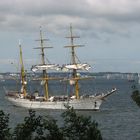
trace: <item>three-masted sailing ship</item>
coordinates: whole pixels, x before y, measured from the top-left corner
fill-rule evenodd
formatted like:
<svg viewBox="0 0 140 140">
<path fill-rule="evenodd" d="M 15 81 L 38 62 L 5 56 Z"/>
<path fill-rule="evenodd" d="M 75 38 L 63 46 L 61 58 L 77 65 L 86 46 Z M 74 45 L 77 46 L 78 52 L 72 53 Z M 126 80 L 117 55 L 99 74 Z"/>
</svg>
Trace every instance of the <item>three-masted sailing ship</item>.
<svg viewBox="0 0 140 140">
<path fill-rule="evenodd" d="M 13 94 L 7 93 L 7 99 L 13 103 L 14 105 L 23 107 L 28 108 L 33 108 L 54 109 L 66 109 L 65 105 L 68 105 L 78 110 L 99 110 L 101 105 L 105 98 L 106 98 L 117 90 L 114 88 L 109 92 L 103 94 L 103 93 L 99 95 L 80 95 L 79 92 L 79 80 L 86 79 L 88 78 L 86 77 L 80 77 L 78 73 L 79 70 L 88 70 L 90 69 L 90 65 L 86 63 L 83 63 L 77 62 L 77 58 L 76 56 L 75 49 L 76 47 L 80 47 L 80 45 L 76 45 L 74 44 L 74 40 L 75 38 L 79 38 L 78 36 L 74 36 L 72 30 L 72 26 L 70 26 L 70 37 L 66 37 L 70 39 L 70 45 L 64 47 L 72 49 L 71 50 L 71 63 L 67 65 L 64 65 L 61 67 L 57 65 L 53 64 L 47 64 L 45 61 L 45 55 L 44 50 L 52 47 L 45 47 L 43 42 L 47 39 L 44 39 L 42 34 L 42 30 L 40 28 L 40 39 L 37 41 L 40 41 L 40 47 L 39 47 L 35 49 L 40 49 L 41 53 L 41 59 L 42 63 L 41 64 L 32 66 L 32 71 L 35 72 L 39 70 L 42 71 L 42 77 L 37 79 L 43 81 L 44 91 L 44 96 L 40 96 L 39 94 L 35 94 L 34 96 L 30 96 L 26 91 L 26 85 L 27 83 L 25 77 L 25 72 L 23 63 L 21 45 L 20 48 L 20 53 L 21 73 L 21 91 L 13 96 Z M 59 80 L 55 77 L 49 77 L 48 72 L 49 68 L 50 69 L 60 70 L 58 69 L 72 71 L 71 77 L 63 79 L 69 81 L 69 83 L 73 85 L 75 89 L 74 94 L 75 95 L 57 95 L 55 96 L 49 95 L 49 89 L 48 91 L 49 84 L 49 80 Z M 62 77 L 61 80 L 63 80 Z"/>
</svg>

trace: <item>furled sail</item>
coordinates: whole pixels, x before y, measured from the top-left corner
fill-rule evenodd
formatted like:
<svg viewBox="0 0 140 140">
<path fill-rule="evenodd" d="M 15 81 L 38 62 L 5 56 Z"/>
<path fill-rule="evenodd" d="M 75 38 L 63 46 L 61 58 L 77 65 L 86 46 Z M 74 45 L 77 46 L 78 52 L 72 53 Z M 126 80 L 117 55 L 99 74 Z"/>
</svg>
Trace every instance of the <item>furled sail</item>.
<svg viewBox="0 0 140 140">
<path fill-rule="evenodd" d="M 43 65 L 33 65 L 31 69 L 33 72 L 45 70 L 60 70 L 60 66 L 56 64 L 43 64 L 45 65 L 41 64 Z"/>
<path fill-rule="evenodd" d="M 78 64 L 73 64 L 63 65 L 62 68 L 63 71 L 66 71 L 74 69 L 77 70 L 87 70 L 88 71 L 91 67 L 89 64 L 85 63 L 81 64 L 83 63 L 76 63 Z"/>
</svg>

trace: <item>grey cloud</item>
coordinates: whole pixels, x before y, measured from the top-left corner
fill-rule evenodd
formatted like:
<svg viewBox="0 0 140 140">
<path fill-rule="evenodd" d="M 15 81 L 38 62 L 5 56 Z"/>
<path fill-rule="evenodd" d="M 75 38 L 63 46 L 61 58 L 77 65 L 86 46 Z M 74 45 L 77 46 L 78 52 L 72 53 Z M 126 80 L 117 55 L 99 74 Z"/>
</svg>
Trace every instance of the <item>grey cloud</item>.
<svg viewBox="0 0 140 140">
<path fill-rule="evenodd" d="M 9 29 L 21 31 L 19 30 L 33 30 L 33 28 L 37 28 L 41 25 L 45 25 L 48 29 L 53 32 L 58 32 L 57 29 L 62 29 L 71 23 L 73 23 L 75 27 L 81 30 L 85 30 L 91 34 L 92 31 L 94 35 L 97 32 L 101 33 L 105 32 L 109 34 L 120 34 L 125 35 L 135 26 L 140 23 L 140 4 L 139 0 L 99 0 L 94 0 L 96 1 L 90 0 L 42 0 L 38 1 L 30 0 L 1 0 L 0 5 L 0 29 L 2 26 L 3 30 Z"/>
</svg>

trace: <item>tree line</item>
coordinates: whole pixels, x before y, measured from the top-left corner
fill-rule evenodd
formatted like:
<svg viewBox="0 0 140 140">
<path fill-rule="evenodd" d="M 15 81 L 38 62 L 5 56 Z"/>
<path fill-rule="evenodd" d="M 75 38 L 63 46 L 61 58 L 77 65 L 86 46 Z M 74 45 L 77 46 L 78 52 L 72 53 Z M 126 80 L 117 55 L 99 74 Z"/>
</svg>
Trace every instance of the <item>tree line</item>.
<svg viewBox="0 0 140 140">
<path fill-rule="evenodd" d="M 67 108 L 61 115 L 63 119 L 63 124 L 64 125 L 60 126 L 57 124 L 57 120 L 52 117 L 48 116 L 43 116 L 39 115 L 37 116 L 35 111 L 31 109 L 29 109 L 29 113 L 27 117 L 25 117 L 23 122 L 22 123 L 18 123 L 14 128 L 10 128 L 9 123 L 9 118 L 10 114 L 3 113 L 5 112 L 1 110 L 0 111 L 0 140 L 102 140 L 102 136 L 100 131 L 98 128 L 98 124 L 96 121 L 92 121 L 91 116 L 87 117 L 80 115 L 78 115 L 74 109 L 68 106 Z"/>
</svg>

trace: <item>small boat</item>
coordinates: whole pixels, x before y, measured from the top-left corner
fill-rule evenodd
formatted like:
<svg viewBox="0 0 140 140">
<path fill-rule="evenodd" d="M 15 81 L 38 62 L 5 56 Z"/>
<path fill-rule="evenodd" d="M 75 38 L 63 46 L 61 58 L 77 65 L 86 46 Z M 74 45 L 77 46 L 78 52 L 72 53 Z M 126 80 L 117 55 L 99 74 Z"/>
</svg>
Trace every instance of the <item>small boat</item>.
<svg viewBox="0 0 140 140">
<path fill-rule="evenodd" d="M 41 56 L 42 64 L 32 66 L 32 68 L 31 68 L 33 72 L 40 71 L 38 70 L 42 71 L 42 77 L 34 80 L 42 80 L 42 81 L 44 88 L 44 96 L 40 96 L 38 92 L 35 93 L 34 96 L 27 94 L 26 89 L 26 85 L 27 83 L 25 77 L 24 64 L 23 66 L 22 54 L 21 45 L 20 48 L 20 52 L 21 72 L 21 91 L 15 93 L 7 92 L 6 98 L 15 105 L 18 106 L 28 108 L 32 108 L 37 109 L 35 108 L 44 109 L 66 109 L 66 105 L 70 106 L 77 110 L 99 110 L 102 103 L 106 98 L 115 92 L 116 92 L 116 88 L 114 88 L 110 91 L 99 95 L 93 95 L 95 94 L 90 95 L 84 94 L 86 95 L 80 95 L 79 92 L 79 80 L 83 80 L 91 78 L 92 77 L 82 77 L 79 75 L 79 71 L 83 71 L 84 70 L 88 71 L 91 67 L 89 64 L 85 63 L 81 63 L 81 62 L 77 60 L 77 55 L 76 57 L 75 49 L 76 47 L 80 47 L 82 45 L 76 45 L 74 44 L 74 40 L 75 38 L 79 38 L 78 36 L 74 36 L 72 32 L 72 26 L 70 26 L 70 36 L 66 38 L 70 38 L 71 44 L 67 46 L 64 47 L 66 48 L 70 48 L 71 50 L 71 63 L 67 65 L 63 65 L 60 67 L 59 65 L 53 64 L 48 64 L 46 63 L 44 58 L 45 54 L 44 53 L 44 49 L 50 48 L 52 47 L 44 47 L 44 41 L 47 40 L 43 38 L 42 34 L 42 30 L 40 28 L 40 40 L 39 38 L 40 43 L 40 47 L 36 48 L 41 50 Z M 75 91 L 74 95 L 71 95 L 66 93 L 66 95 L 57 95 L 53 96 L 49 95 L 49 91 L 48 89 L 50 80 L 70 81 L 69 82 L 69 84 L 73 85 L 75 89 Z M 55 77 L 49 77 L 47 71 L 52 69 L 65 71 L 66 72 L 71 72 L 71 77 L 67 78 Z"/>
</svg>

